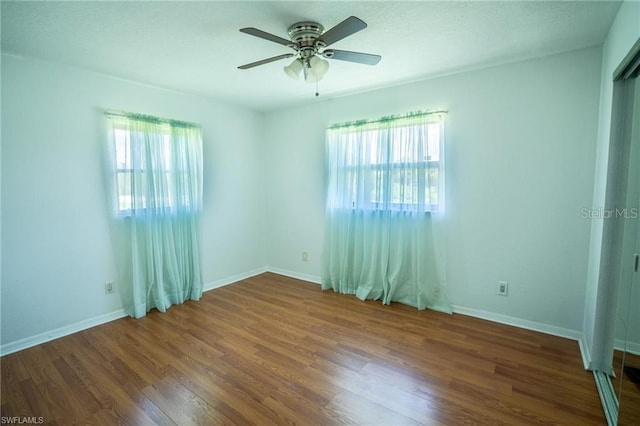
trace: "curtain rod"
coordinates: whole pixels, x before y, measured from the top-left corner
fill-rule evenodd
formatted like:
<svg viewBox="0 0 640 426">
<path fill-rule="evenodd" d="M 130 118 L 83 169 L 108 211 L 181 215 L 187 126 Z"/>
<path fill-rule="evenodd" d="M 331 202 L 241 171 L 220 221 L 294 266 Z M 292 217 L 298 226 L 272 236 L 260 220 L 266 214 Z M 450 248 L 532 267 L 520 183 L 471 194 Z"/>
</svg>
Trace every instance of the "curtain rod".
<svg viewBox="0 0 640 426">
<path fill-rule="evenodd" d="M 120 111 L 109 110 L 105 110 L 104 113 L 106 117 L 137 119 L 143 121 L 156 123 L 161 124 L 169 124 L 178 127 L 192 127 L 198 128 L 202 127 L 198 124 L 189 122 L 166 118 L 143 114 Z"/>
<path fill-rule="evenodd" d="M 384 116 L 377 119 L 370 120 L 366 119 L 353 121 L 349 122 L 337 123 L 329 126 L 329 129 L 334 129 L 346 127 L 351 127 L 382 123 L 392 121 L 406 119 L 415 118 L 432 115 L 445 114 L 449 111 L 442 109 L 444 110 L 422 111 L 416 111 L 403 114 Z"/>
</svg>

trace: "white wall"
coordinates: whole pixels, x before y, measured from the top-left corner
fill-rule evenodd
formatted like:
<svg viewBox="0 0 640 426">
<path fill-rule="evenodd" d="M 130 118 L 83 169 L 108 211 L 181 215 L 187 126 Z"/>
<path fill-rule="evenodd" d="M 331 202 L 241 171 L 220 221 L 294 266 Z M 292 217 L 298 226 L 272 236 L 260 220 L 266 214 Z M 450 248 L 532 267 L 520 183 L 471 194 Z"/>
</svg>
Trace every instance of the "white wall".
<svg viewBox="0 0 640 426">
<path fill-rule="evenodd" d="M 604 43 L 602 57 L 602 68 L 600 86 L 600 94 L 594 186 L 592 205 L 594 209 L 602 209 L 605 205 L 606 186 L 612 111 L 613 89 L 613 73 L 640 37 L 640 2 L 633 2 L 625 1 L 622 5 Z M 583 325 L 587 349 L 592 356 L 602 357 L 598 354 L 603 347 L 608 323 L 605 318 L 607 315 L 606 308 L 611 305 L 608 289 L 598 284 L 600 268 L 601 248 L 603 237 L 603 220 L 592 220 L 589 247 L 589 261 L 586 287 L 585 310 Z M 596 369 L 604 369 L 604 365 L 595 365 Z"/>
<path fill-rule="evenodd" d="M 446 129 L 447 162 L 448 280 L 451 302 L 471 312 L 516 318 L 576 332 L 582 331 L 589 238 L 591 223 L 581 217 L 581 209 L 591 207 L 600 79 L 600 48 L 593 48 L 536 60 L 472 71 L 327 101 L 266 114 L 268 188 L 267 207 L 267 249 L 271 269 L 317 279 L 320 273 L 324 207 L 324 129 L 331 123 L 424 109 L 447 108 Z M 509 297 L 496 296 L 497 280 L 509 280 Z M 302 262 L 301 251 L 309 251 L 309 262 Z"/>
<path fill-rule="evenodd" d="M 94 318 L 111 314 L 121 308 L 119 294 L 105 295 L 104 281 L 117 281 L 108 231 L 108 212 L 102 177 L 100 119 L 102 109 L 112 109 L 137 112 L 201 123 L 204 135 L 204 211 L 202 223 L 203 274 L 205 283 L 215 283 L 263 268 L 266 263 L 264 247 L 264 195 L 261 133 L 263 128 L 263 116 L 247 109 L 116 79 L 78 69 L 28 59 L 2 55 L 2 269 L 1 342 L 4 347 L 17 341 Z"/>
<path fill-rule="evenodd" d="M 204 282 L 217 283 L 265 268 L 311 279 L 319 279 L 323 232 L 324 200 L 324 130 L 329 123 L 424 109 L 447 108 L 447 167 L 449 239 L 447 272 L 451 302 L 474 312 L 516 318 L 571 331 L 582 330 L 590 223 L 581 218 L 581 208 L 591 207 L 601 49 L 595 48 L 535 60 L 473 71 L 315 103 L 265 115 L 210 100 L 133 83 L 69 67 L 3 55 L 2 60 L 2 336 L 2 346 L 121 309 L 118 295 L 104 295 L 103 282 L 116 279 L 108 230 L 108 219 L 101 174 L 99 115 L 102 108 L 133 111 L 202 123 L 205 138 L 205 213 L 203 223 Z M 507 298 L 495 296 L 497 280 L 509 280 L 510 292 Z M 302 262 L 301 251 L 309 252 L 309 262 Z"/>
</svg>

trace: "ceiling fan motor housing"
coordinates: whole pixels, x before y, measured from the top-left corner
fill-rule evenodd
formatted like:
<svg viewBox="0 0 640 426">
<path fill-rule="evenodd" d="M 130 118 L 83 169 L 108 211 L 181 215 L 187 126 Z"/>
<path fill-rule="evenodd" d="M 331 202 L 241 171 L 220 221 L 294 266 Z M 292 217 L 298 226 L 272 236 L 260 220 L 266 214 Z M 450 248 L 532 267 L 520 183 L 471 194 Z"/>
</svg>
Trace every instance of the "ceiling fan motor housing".
<svg viewBox="0 0 640 426">
<path fill-rule="evenodd" d="M 318 39 L 324 33 L 324 27 L 319 23 L 308 21 L 296 23 L 289 27 L 288 32 L 290 38 L 295 45 L 302 59 L 308 59 L 316 54 L 324 45 L 324 43 Z"/>
</svg>

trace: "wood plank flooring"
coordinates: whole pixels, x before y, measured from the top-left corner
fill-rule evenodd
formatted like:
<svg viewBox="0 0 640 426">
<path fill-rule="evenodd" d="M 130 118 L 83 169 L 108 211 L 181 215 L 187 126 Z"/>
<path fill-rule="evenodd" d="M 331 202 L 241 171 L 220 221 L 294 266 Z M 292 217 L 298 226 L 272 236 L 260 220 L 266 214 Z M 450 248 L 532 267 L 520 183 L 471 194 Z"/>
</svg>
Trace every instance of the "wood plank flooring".
<svg viewBox="0 0 640 426">
<path fill-rule="evenodd" d="M 15 353 L 1 358 L 1 416 L 42 417 L 45 424 L 146 425 L 228 424 L 373 425 L 459 425 L 466 424 L 515 425 L 606 425 L 592 374 L 583 369 L 577 342 L 468 317 L 419 310 L 399 304 L 384 306 L 374 301 L 363 302 L 354 297 L 320 290 L 319 286 L 272 274 L 265 274 L 205 293 L 201 301 L 171 307 L 165 314 L 154 311 L 141 320 L 124 318 Z"/>
</svg>

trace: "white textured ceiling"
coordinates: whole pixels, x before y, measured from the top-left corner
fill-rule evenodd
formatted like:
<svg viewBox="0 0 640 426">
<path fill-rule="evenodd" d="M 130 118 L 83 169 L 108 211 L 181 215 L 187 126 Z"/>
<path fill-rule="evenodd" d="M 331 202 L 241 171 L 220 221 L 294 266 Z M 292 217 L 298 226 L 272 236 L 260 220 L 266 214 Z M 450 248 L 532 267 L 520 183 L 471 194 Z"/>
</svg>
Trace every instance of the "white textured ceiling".
<svg viewBox="0 0 640 426">
<path fill-rule="evenodd" d="M 2 52 L 64 63 L 123 78 L 218 99 L 265 111 L 311 101 L 316 86 L 290 80 L 281 69 L 291 61 L 283 60 L 248 70 L 238 70 L 236 66 L 291 51 L 287 47 L 241 33 L 239 28 L 252 26 L 287 39 L 287 26 L 302 20 L 318 21 L 328 29 L 352 14 L 368 23 L 368 28 L 334 44 L 332 48 L 379 54 L 384 58 L 374 67 L 333 60 L 328 73 L 320 83 L 320 96 L 331 97 L 467 69 L 537 57 L 601 44 L 620 6 L 618 1 L 574 1 L 435 2 L 431 1 L 397 2 L 328 1 L 280 2 L 265 1 L 201 2 L 1 2 Z"/>
</svg>

